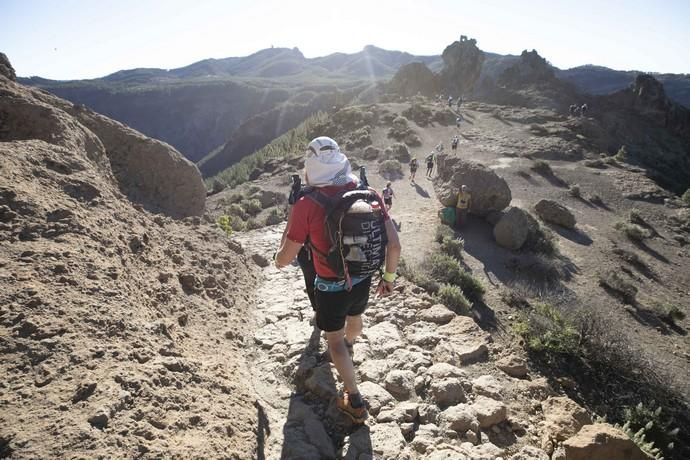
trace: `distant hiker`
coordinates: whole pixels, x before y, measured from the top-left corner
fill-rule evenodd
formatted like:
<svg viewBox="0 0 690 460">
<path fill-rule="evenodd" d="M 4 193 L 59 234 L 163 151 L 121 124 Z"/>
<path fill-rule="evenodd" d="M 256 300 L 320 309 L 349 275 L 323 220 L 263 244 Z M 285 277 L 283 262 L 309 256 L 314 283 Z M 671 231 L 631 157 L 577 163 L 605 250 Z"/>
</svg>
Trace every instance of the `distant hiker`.
<svg viewBox="0 0 690 460">
<path fill-rule="evenodd" d="M 588 106 L 585 102 L 580 108 L 580 114 L 581 116 L 585 116 L 588 109 Z"/>
<path fill-rule="evenodd" d="M 452 95 L 451 97 L 450 95 L 448 98 L 448 107 L 452 107 L 453 99 Z"/>
<path fill-rule="evenodd" d="M 433 151 L 426 157 L 426 161 L 427 171 L 426 176 L 430 178 L 432 177 L 434 165 L 434 153 Z"/>
<path fill-rule="evenodd" d="M 395 195 L 393 190 L 391 186 L 391 182 L 389 181 L 383 191 L 382 194 L 386 208 L 386 210 L 390 210 L 392 206 L 392 200 Z"/>
<path fill-rule="evenodd" d="M 569 107 L 569 111 L 571 116 L 574 116 L 576 112 L 577 108 L 577 105 L 575 104 L 571 104 Z"/>
<path fill-rule="evenodd" d="M 455 135 L 452 139 L 451 144 L 451 148 L 453 151 L 457 150 L 459 139 L 457 135 Z"/>
<path fill-rule="evenodd" d="M 467 219 L 467 215 L 471 204 L 471 193 L 466 185 L 462 185 L 458 197 L 456 207 L 456 227 L 458 228 L 462 227 L 465 223 Z"/>
<path fill-rule="evenodd" d="M 460 128 L 461 122 L 463 119 L 461 115 L 458 115 L 457 119 L 456 117 L 456 127 L 459 128 Z"/>
<path fill-rule="evenodd" d="M 439 142 L 439 143 L 435 148 L 436 152 L 441 153 L 442 153 L 444 149 L 443 142 Z"/>
<path fill-rule="evenodd" d="M 415 184 L 415 178 L 416 172 L 418 168 L 418 161 L 414 156 L 410 161 L 409 165 L 410 171 L 410 179 L 411 183 Z"/>
<path fill-rule="evenodd" d="M 367 416 L 367 407 L 357 386 L 351 346 L 362 331 L 362 314 L 367 308 L 372 275 L 385 264 L 385 271 L 375 293 L 385 297 L 393 292 L 401 247 L 396 230 L 381 202 L 380 195 L 371 189 L 358 189 L 359 181 L 352 173 L 350 163 L 333 139 L 319 136 L 309 143 L 305 163 L 305 182 L 314 189 L 299 198 L 292 209 L 292 218 L 275 259 L 275 266 L 280 269 L 291 263 L 304 244 L 312 249 L 315 272 L 316 325 L 325 332 L 331 358 L 344 385 L 344 394 L 337 399 L 337 407 L 357 423 L 363 423 Z M 338 230 L 334 231 L 334 221 L 338 221 Z M 343 234 L 339 229 L 348 229 Z"/>
</svg>

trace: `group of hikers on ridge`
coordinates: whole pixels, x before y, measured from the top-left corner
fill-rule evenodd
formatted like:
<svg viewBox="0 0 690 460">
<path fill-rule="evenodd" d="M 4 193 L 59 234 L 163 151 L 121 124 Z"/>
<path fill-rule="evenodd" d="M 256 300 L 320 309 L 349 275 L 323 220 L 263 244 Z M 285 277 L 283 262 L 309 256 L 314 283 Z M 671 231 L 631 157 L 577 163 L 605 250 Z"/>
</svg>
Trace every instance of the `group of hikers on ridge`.
<svg viewBox="0 0 690 460">
<path fill-rule="evenodd" d="M 306 291 L 315 313 L 315 326 L 325 333 L 330 358 L 343 382 L 344 390 L 337 400 L 337 407 L 356 423 L 363 423 L 368 414 L 365 402 L 358 389 L 353 361 L 353 346 L 363 327 L 362 316 L 368 305 L 370 288 L 374 276 L 380 277 L 376 290 L 377 296 L 388 296 L 393 292 L 401 249 L 397 231 L 388 213 L 390 204 L 369 186 L 362 167 L 359 178 L 352 174 L 350 162 L 333 139 L 326 137 L 317 137 L 308 144 L 305 156 L 305 188 L 293 175 L 293 188 L 290 195 L 288 219 L 279 248 L 274 257 L 276 267 L 281 270 L 297 258 L 304 275 Z"/>
</svg>

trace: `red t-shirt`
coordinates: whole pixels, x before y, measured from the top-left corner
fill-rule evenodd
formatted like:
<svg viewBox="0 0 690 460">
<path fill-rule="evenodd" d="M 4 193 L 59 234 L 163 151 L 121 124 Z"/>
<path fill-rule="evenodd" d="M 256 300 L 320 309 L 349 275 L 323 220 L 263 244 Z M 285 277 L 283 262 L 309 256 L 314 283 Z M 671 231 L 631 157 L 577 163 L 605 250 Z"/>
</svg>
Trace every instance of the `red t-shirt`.
<svg viewBox="0 0 690 460">
<path fill-rule="evenodd" d="M 291 221 L 287 234 L 287 238 L 296 243 L 303 244 L 309 239 L 310 243 L 320 252 L 327 254 L 330 249 L 330 241 L 325 224 L 326 215 L 324 208 L 308 197 L 303 196 L 296 202 L 291 211 Z M 316 272 L 321 278 L 336 278 L 337 274 L 332 270 L 321 256 L 314 254 L 312 258 Z M 352 182 L 342 186 L 330 186 L 317 188 L 320 192 L 328 196 L 332 196 L 343 190 L 353 190 L 358 185 Z M 389 216 L 386 211 L 385 206 L 381 206 L 385 221 L 389 220 Z M 384 202 L 379 195 L 380 203 Z"/>
</svg>

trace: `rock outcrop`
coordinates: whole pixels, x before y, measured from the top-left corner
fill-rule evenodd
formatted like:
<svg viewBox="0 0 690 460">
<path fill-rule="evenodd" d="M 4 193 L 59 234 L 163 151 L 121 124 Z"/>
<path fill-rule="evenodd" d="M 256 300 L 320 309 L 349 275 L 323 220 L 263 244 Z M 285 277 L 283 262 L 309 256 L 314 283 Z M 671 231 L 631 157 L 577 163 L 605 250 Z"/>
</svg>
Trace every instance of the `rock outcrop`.
<svg viewBox="0 0 690 460">
<path fill-rule="evenodd" d="M 505 70 L 498 80 L 500 84 L 512 86 L 521 86 L 527 84 L 536 84 L 544 82 L 552 82 L 556 80 L 554 68 L 548 64 L 545 58 L 541 57 L 536 50 L 529 51 L 524 50 L 517 62 Z"/>
<path fill-rule="evenodd" d="M 255 429 L 259 424 L 243 348 L 251 289 L 256 283 L 254 264 L 219 230 L 200 224 L 200 218 L 177 221 L 162 215 L 154 215 L 127 200 L 110 166 L 114 156 L 109 142 L 123 142 L 132 167 L 162 170 L 151 177 L 171 182 L 159 185 L 158 194 L 174 192 L 183 174 L 201 182 L 197 171 L 164 172 L 180 156 L 166 145 L 153 142 L 156 155 L 139 162 L 132 156 L 151 154 L 143 137 L 90 113 L 81 118 L 71 112 L 84 110 L 37 90 L 30 90 L 0 75 L 0 257 L 0 457 L 25 458 L 106 457 L 167 457 L 242 458 L 259 456 Z M 145 205 L 165 206 L 162 195 L 147 193 Z M 166 209 L 172 216 L 184 209 L 169 205 Z M 144 190 L 158 184 L 131 184 Z"/>
<path fill-rule="evenodd" d="M 464 161 L 458 158 L 440 154 L 437 158 L 439 175 L 434 179 L 434 188 L 439 199 L 444 206 L 456 206 L 457 195 L 462 185 L 467 185 L 472 195 L 470 212 L 477 215 L 485 216 L 494 211 L 501 211 L 509 205 L 512 198 L 510 189 L 504 179 L 500 177 L 492 170 L 479 163 Z"/>
<path fill-rule="evenodd" d="M 576 435 L 566 440 L 563 444 L 565 451 L 565 458 L 568 460 L 586 460 L 595 459 L 618 460 L 650 460 L 650 457 L 645 454 L 624 432 L 606 423 L 596 423 L 598 424 L 584 425 Z"/>
<path fill-rule="evenodd" d="M 105 175 L 116 182 L 121 192 L 134 202 L 153 212 L 163 213 L 178 218 L 201 214 L 204 208 L 206 191 L 199 170 L 178 152 L 166 144 L 151 139 L 115 121 L 36 89 L 25 87 L 0 76 L 0 141 L 9 141 L 34 139 L 65 148 L 73 155 L 83 152 Z"/>
<path fill-rule="evenodd" d="M 388 84 L 388 90 L 396 93 L 404 97 L 408 97 L 420 94 L 426 96 L 431 97 L 438 93 L 440 85 L 439 77 L 432 72 L 426 65 L 420 62 L 414 62 L 402 66 Z"/>
<path fill-rule="evenodd" d="M 461 36 L 459 41 L 454 42 L 445 48 L 442 54 L 442 58 L 444 62 L 444 67 L 440 76 L 443 89 L 456 97 L 471 93 L 481 73 L 483 63 L 485 58 L 484 52 L 476 46 L 476 40 Z"/>
<path fill-rule="evenodd" d="M 545 221 L 561 226 L 565 228 L 572 229 L 575 227 L 576 221 L 575 217 L 569 209 L 563 205 L 553 200 L 541 199 L 535 206 L 535 210 L 538 216 Z"/>
<path fill-rule="evenodd" d="M 16 75 L 15 71 L 6 55 L 0 51 L 0 74 L 9 80 L 16 81 Z"/>
</svg>

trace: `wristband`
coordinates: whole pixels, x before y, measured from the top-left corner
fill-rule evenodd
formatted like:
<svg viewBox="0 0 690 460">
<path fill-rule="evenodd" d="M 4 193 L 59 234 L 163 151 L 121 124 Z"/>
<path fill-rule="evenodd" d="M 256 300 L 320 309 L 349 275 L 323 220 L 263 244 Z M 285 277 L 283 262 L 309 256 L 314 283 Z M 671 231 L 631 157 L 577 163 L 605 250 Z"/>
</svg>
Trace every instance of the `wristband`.
<svg viewBox="0 0 690 460">
<path fill-rule="evenodd" d="M 396 273 L 384 272 L 383 276 L 382 274 L 382 279 L 387 282 L 392 283 L 396 281 L 397 275 Z"/>
</svg>

